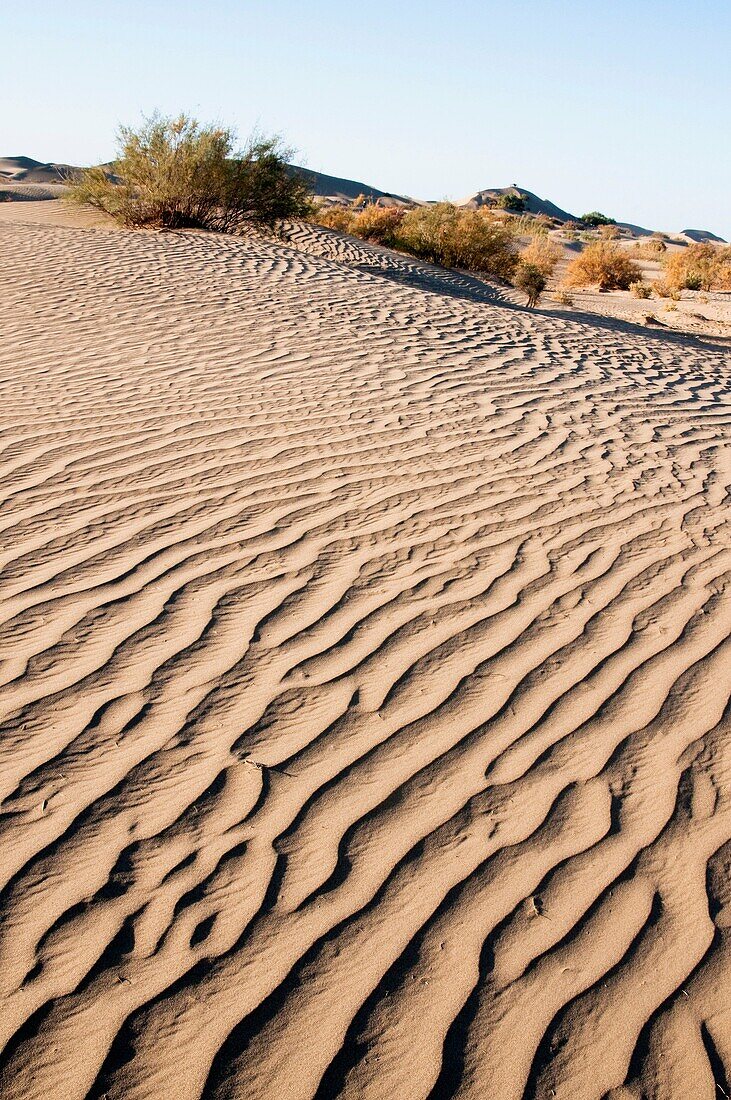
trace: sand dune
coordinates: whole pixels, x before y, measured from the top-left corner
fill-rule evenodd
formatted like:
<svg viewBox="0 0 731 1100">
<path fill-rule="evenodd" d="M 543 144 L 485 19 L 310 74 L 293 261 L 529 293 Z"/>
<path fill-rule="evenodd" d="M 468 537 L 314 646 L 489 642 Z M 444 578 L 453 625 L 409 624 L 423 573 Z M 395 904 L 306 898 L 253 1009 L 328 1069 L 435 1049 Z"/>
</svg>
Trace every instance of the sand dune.
<svg viewBox="0 0 731 1100">
<path fill-rule="evenodd" d="M 702 1098 L 731 1093 L 730 511 L 729 354 L 675 337 L 524 312 L 481 285 L 315 229 L 293 230 L 288 244 L 187 233 L 130 233 L 66 220 L 53 203 L 0 208 L 2 272 L 0 594 L 1 1045 L 0 1095 L 15 1100 L 258 1098 Z"/>
</svg>

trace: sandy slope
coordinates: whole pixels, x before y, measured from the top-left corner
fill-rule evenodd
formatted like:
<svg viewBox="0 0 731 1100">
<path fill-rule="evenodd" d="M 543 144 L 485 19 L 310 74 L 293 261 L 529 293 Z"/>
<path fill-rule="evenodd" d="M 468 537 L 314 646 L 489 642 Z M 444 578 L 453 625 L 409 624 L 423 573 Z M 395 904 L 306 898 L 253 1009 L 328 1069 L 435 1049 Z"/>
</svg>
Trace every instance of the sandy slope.
<svg viewBox="0 0 731 1100">
<path fill-rule="evenodd" d="M 304 231 L 289 246 L 193 234 L 134 234 L 36 220 L 30 203 L 1 210 L 0 601 L 2 883 L 0 957 L 3 1098 L 443 1098 L 714 1098 L 728 1094 L 731 1074 L 731 928 L 729 408 L 729 354 L 674 337 L 531 314 L 494 302 L 468 280 L 445 277 Z"/>
</svg>

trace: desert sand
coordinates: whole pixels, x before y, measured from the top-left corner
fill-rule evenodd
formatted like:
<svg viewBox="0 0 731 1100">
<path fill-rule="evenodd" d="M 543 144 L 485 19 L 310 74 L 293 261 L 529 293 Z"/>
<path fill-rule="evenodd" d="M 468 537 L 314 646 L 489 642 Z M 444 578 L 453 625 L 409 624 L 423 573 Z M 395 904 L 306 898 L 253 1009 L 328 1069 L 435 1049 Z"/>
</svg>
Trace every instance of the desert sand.
<svg viewBox="0 0 731 1100">
<path fill-rule="evenodd" d="M 2 1100 L 304 1100 L 308 1098 L 712 1100 L 731 1094 L 731 535 L 730 361 L 727 347 L 625 323 L 523 310 L 483 285 L 311 227 L 292 230 L 288 242 L 183 233 L 125 232 L 47 201 L 0 206 L 0 430 L 0 717 Z"/>
</svg>

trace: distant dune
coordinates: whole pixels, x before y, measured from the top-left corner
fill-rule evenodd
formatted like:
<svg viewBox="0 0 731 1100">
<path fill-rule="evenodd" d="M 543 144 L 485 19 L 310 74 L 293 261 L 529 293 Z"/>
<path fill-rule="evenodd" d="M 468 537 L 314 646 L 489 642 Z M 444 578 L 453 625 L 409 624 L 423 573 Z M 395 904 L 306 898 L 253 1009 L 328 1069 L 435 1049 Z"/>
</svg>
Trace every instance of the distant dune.
<svg viewBox="0 0 731 1100">
<path fill-rule="evenodd" d="M 80 170 L 69 165 L 39 162 L 27 157 L 0 157 L 0 184 L 4 181 L 14 183 L 37 184 L 56 184 L 66 182 Z"/>
<path fill-rule="evenodd" d="M 0 1094 L 4 1100 L 661 1100 L 719 1100 L 731 1079 L 731 397 L 728 352 L 668 333 L 520 309 L 483 283 L 305 224 L 284 240 L 119 230 L 57 202 L 0 205 L 0 495 Z"/>
<path fill-rule="evenodd" d="M 702 242 L 707 241 L 719 243 L 726 243 L 724 239 L 706 230 L 688 229 L 684 229 L 680 235 L 694 242 Z"/>
<path fill-rule="evenodd" d="M 66 164 L 44 163 L 23 156 L 0 158 L 0 190 L 3 183 L 33 185 L 63 184 L 77 176 L 83 170 L 78 167 Z M 371 199 L 389 199 L 401 202 L 406 201 L 403 197 L 390 194 L 360 182 L 327 175 L 305 168 L 292 165 L 291 170 L 305 177 L 314 194 L 320 197 L 346 201 L 351 201 L 362 194 Z"/>
<path fill-rule="evenodd" d="M 328 175 L 298 166 L 291 165 L 292 170 L 305 178 L 314 194 L 319 197 L 350 201 L 362 195 L 372 200 L 379 199 L 393 200 L 397 202 L 404 202 L 409 201 L 404 197 L 389 193 L 360 182 Z"/>
<path fill-rule="evenodd" d="M 523 196 L 525 201 L 525 211 L 536 215 L 543 214 L 561 221 L 581 220 L 576 216 L 567 212 L 548 200 L 542 199 L 526 189 L 515 186 L 500 188 L 490 188 L 479 191 L 461 202 L 460 205 L 476 208 L 495 201 L 505 195 Z"/>
<path fill-rule="evenodd" d="M 0 157 L 0 198 L 55 198 L 60 193 L 52 187 L 64 184 L 80 173 L 81 169 L 72 165 L 39 162 L 28 157 Z M 350 202 L 361 195 L 385 205 L 406 203 L 416 201 L 405 196 L 384 191 L 365 183 L 318 172 L 300 166 L 290 165 L 291 170 L 304 176 L 316 197 L 335 202 Z M 504 194 L 524 195 L 526 212 L 536 215 L 542 214 L 560 221 L 580 221 L 579 217 L 564 210 L 549 200 L 542 199 L 528 190 L 514 185 L 510 187 L 482 189 L 457 204 L 473 209 L 494 202 Z M 708 240 L 723 243 L 723 239 L 706 230 L 683 230 L 681 235 L 691 241 Z M 650 235 L 652 231 L 626 222 L 617 223 L 637 236 Z M 13 185 L 45 186 L 45 190 L 31 193 Z"/>
</svg>

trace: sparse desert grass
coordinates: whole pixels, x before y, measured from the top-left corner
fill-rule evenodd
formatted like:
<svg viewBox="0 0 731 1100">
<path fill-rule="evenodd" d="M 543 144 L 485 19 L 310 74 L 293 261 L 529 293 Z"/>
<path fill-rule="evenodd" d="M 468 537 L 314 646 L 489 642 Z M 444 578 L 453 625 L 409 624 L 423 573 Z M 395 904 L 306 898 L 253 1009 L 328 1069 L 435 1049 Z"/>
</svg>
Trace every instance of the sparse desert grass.
<svg viewBox="0 0 731 1100">
<path fill-rule="evenodd" d="M 129 227 L 201 228 L 230 233 L 248 225 L 272 227 L 283 219 L 305 216 L 311 209 L 311 199 L 304 179 L 291 173 L 287 163 L 293 153 L 276 137 L 253 136 L 242 150 L 237 149 L 234 131 L 214 125 L 204 126 L 185 114 L 174 118 L 152 115 L 137 129 L 121 127 L 118 136 L 118 155 L 112 173 L 101 167 L 85 170 L 79 182 L 71 189 L 70 198 L 75 202 L 95 206 Z"/>
<path fill-rule="evenodd" d="M 512 219 L 511 224 L 511 228 L 516 236 L 529 236 L 533 237 L 540 236 L 546 236 L 553 224 L 550 218 L 543 214 L 535 215 L 525 214 L 521 214 Z"/>
<path fill-rule="evenodd" d="M 652 294 L 652 289 L 650 285 L 642 281 L 638 281 L 631 284 L 629 288 L 636 299 L 650 299 Z"/>
<path fill-rule="evenodd" d="M 601 290 L 628 289 L 632 283 L 641 281 L 641 272 L 635 263 L 613 242 L 600 240 L 591 244 L 574 260 L 569 264 L 566 274 L 566 283 L 570 286 L 585 286 L 596 285 Z"/>
<path fill-rule="evenodd" d="M 574 304 L 574 300 L 570 293 L 564 289 L 559 289 L 554 296 L 556 302 L 561 305 L 568 307 L 572 307 Z"/>
</svg>

